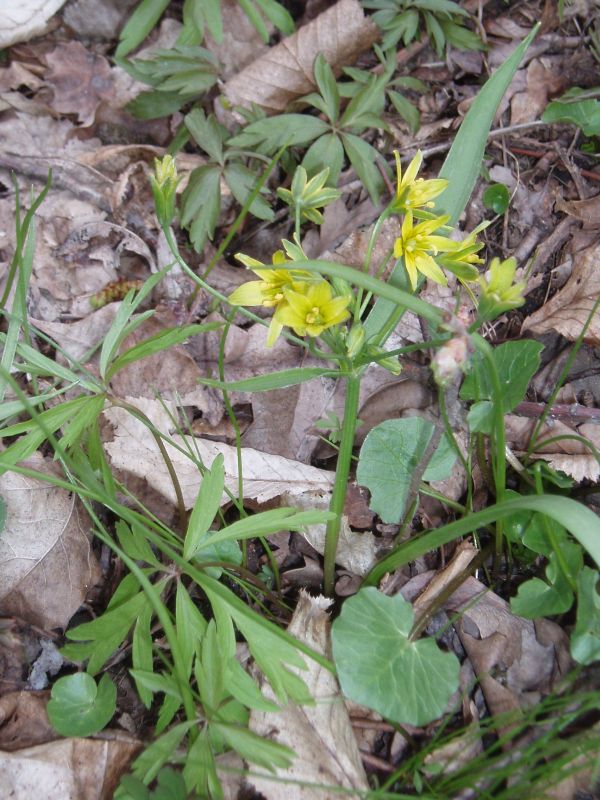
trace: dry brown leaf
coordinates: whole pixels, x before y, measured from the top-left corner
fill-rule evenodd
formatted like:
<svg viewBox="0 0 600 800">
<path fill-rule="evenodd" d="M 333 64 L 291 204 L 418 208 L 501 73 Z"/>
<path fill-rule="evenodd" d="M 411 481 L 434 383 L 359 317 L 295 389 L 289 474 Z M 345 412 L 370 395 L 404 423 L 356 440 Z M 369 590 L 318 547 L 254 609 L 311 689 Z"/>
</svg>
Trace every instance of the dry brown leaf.
<svg viewBox="0 0 600 800">
<path fill-rule="evenodd" d="M 90 546 L 89 533 L 91 522 L 75 495 L 41 480 L 8 472 L 0 477 L 0 492 L 7 505 L 6 527 L 0 538 L 0 612 L 6 615 L 14 615 L 43 629 L 64 628 L 84 600 L 89 590 L 101 578 L 101 572 Z M 58 474 L 53 465 L 45 461 L 41 455 L 36 454 L 25 464 L 43 474 Z"/>
<path fill-rule="evenodd" d="M 60 737 L 51 725 L 46 714 L 46 705 L 50 692 L 15 691 L 0 697 L 0 751 L 14 752 L 21 749 L 40 745 Z"/>
<path fill-rule="evenodd" d="M 576 341 L 587 320 L 600 293 L 600 272 L 598 265 L 600 258 L 600 244 L 596 243 L 575 257 L 575 263 L 572 275 L 564 287 L 537 311 L 524 320 L 521 332 L 529 331 L 540 334 L 555 330 L 570 341 Z M 600 316 L 596 310 L 584 338 L 585 342 L 594 346 L 600 346 Z"/>
<path fill-rule="evenodd" d="M 121 776 L 132 759 L 142 747 L 141 742 L 121 733 L 106 732 L 113 738 L 99 739 L 64 739 L 10 753 L 0 752 L 0 796 L 14 800 L 30 800 L 35 797 L 43 796 L 44 800 L 111 800 Z"/>
<path fill-rule="evenodd" d="M 222 68 L 221 74 L 224 80 L 238 72 L 255 59 L 260 52 L 267 49 L 260 35 L 243 10 L 237 0 L 220 0 L 223 23 L 222 41 L 217 44 L 210 34 L 206 35 L 205 45 L 217 58 Z M 271 25 L 267 21 L 267 26 L 272 29 Z"/>
<path fill-rule="evenodd" d="M 272 114 L 283 112 L 290 102 L 314 89 L 313 64 L 317 54 L 322 53 L 336 74 L 340 74 L 342 67 L 354 63 L 358 55 L 372 45 L 378 37 L 378 29 L 366 16 L 358 0 L 340 0 L 336 4 L 261 56 L 224 84 L 223 93 L 232 105 L 241 105 L 249 108 L 254 102 Z"/>
<path fill-rule="evenodd" d="M 587 225 L 597 227 L 600 223 L 600 194 L 591 198 L 575 201 L 566 201 L 561 198 L 557 199 L 555 207 L 557 211 L 561 211 L 576 219 L 581 221 Z"/>
<path fill-rule="evenodd" d="M 245 499 L 265 503 L 286 493 L 294 506 L 304 496 L 319 497 L 327 494 L 332 489 L 333 473 L 278 456 L 269 455 L 250 448 L 241 448 Z M 114 439 L 104 445 L 113 467 L 140 478 L 145 478 L 155 491 L 175 506 L 176 496 L 165 463 L 152 436 L 144 425 L 121 408 L 113 408 L 104 412 L 104 416 L 114 427 Z M 182 437 L 175 433 L 170 436 L 177 445 L 190 447 L 208 468 L 219 453 L 224 456 L 227 488 L 236 494 L 238 487 L 237 452 L 234 446 L 190 437 Z M 180 483 L 186 508 L 191 508 L 195 502 L 202 476 L 194 463 L 167 442 L 166 448 L 172 461 Z M 128 402 L 142 410 L 159 430 L 168 435 L 174 424 L 159 401 L 142 398 L 127 398 Z M 228 496 L 223 494 L 223 503 L 228 502 Z"/>
<path fill-rule="evenodd" d="M 600 451 L 600 427 L 593 423 L 582 424 L 577 429 L 559 420 L 551 420 L 543 425 L 538 435 L 539 444 L 530 456 L 546 460 L 553 469 L 559 470 L 572 477 L 577 482 L 587 479 L 596 482 L 600 477 L 600 462 L 591 449 L 582 442 L 569 438 L 554 441 L 547 445 L 543 442 L 559 436 L 569 437 L 577 434 L 588 440 L 596 449 Z M 518 457 L 526 450 L 537 421 L 508 414 L 505 419 L 507 440 L 515 451 Z"/>
<path fill-rule="evenodd" d="M 81 361 L 87 352 L 101 344 L 112 324 L 120 303 L 111 303 L 75 323 L 47 322 L 42 320 L 30 319 L 31 324 L 47 335 L 62 348 L 67 356 L 75 361 Z"/>
<path fill-rule="evenodd" d="M 316 701 L 314 706 L 300 706 L 290 703 L 278 712 L 251 712 L 250 728 L 261 737 L 271 738 L 292 748 L 298 755 L 289 769 L 278 769 L 262 778 L 255 776 L 260 770 L 254 769 L 250 779 L 256 790 L 268 800 L 279 800 L 282 796 L 282 784 L 277 781 L 286 779 L 285 794 L 286 800 L 333 800 L 340 797 L 340 789 L 363 791 L 369 789 L 348 713 L 335 678 L 330 672 L 315 662 L 307 659 L 308 669 L 296 673 L 305 681 L 311 695 Z M 288 631 L 318 652 L 330 657 L 330 621 L 326 610 L 332 602 L 322 597 L 314 598 L 302 591 Z M 266 697 L 275 699 L 267 683 L 262 689 Z"/>
<path fill-rule="evenodd" d="M 63 18 L 66 24 L 71 28 L 78 39 L 90 37 L 96 40 L 101 39 L 114 40 L 116 32 L 120 30 L 126 22 L 131 10 L 136 4 L 136 0 L 103 0 L 102 4 L 94 0 L 71 0 L 63 11 Z"/>
<path fill-rule="evenodd" d="M 113 89 L 110 65 L 104 57 L 92 53 L 79 42 L 71 41 L 57 46 L 46 58 L 50 69 L 46 74 L 46 80 L 55 95 L 51 105 L 60 114 L 76 114 L 83 128 L 93 124 L 97 107 L 104 100 L 108 101 L 111 97 Z"/>
<path fill-rule="evenodd" d="M 2 7 L 0 11 L 0 48 L 5 48 L 17 42 L 22 42 L 41 34 L 46 28 L 49 20 L 63 4 L 66 0 L 3 0 Z"/>
<path fill-rule="evenodd" d="M 526 90 L 513 95 L 511 102 L 511 125 L 529 122 L 539 119 L 548 102 L 548 98 L 556 96 L 566 88 L 564 77 L 561 72 L 562 57 L 558 58 L 543 57 L 539 59 L 533 59 L 529 64 L 526 70 Z"/>
</svg>

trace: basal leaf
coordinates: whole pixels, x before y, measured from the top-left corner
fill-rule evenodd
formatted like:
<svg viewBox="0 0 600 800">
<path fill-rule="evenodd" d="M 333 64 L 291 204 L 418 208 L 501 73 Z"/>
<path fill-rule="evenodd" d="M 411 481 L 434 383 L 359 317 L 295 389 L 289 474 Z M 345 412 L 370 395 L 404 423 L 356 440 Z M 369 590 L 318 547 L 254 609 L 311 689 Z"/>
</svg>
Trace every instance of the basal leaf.
<svg viewBox="0 0 600 800">
<path fill-rule="evenodd" d="M 332 625 L 332 649 L 341 687 L 347 698 L 377 711 L 391 721 L 420 726 L 440 717 L 446 709 L 449 699 L 457 688 L 460 665 L 454 654 L 442 652 L 433 639 L 411 641 L 409 637 L 413 622 L 413 609 L 399 593 L 390 598 L 373 587 L 360 589 L 358 594 L 345 601 L 341 613 Z"/>
<path fill-rule="evenodd" d="M 433 424 L 419 416 L 410 418 L 385 420 L 370 431 L 361 448 L 357 470 L 357 482 L 368 488 L 371 494 L 370 507 L 387 523 L 397 523 L 402 518 L 414 471 L 421 461 L 434 430 Z M 450 475 L 456 456 L 447 439 L 443 437 L 423 476 L 424 480 L 442 480 Z"/>
<path fill-rule="evenodd" d="M 581 571 L 578 577 L 578 601 L 576 625 L 571 637 L 571 654 L 576 661 L 581 664 L 589 664 L 600 659 L 600 595 L 598 591 L 598 586 L 600 575 L 598 571 L 585 566 Z"/>
<path fill-rule="evenodd" d="M 68 737 L 87 737 L 103 729 L 115 713 L 117 691 L 108 674 L 104 674 L 98 685 L 88 673 L 79 672 L 59 679 L 53 686 L 50 700 L 47 705 L 48 716 L 54 728 L 62 735 Z"/>
</svg>

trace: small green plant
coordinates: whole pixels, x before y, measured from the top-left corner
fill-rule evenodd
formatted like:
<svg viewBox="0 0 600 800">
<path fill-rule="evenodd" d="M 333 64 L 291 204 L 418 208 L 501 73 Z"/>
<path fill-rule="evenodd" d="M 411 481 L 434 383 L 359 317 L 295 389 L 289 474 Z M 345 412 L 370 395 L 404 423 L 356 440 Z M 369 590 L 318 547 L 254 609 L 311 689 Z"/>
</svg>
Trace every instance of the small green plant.
<svg viewBox="0 0 600 800">
<path fill-rule="evenodd" d="M 207 117 L 201 109 L 194 109 L 184 117 L 185 126 L 194 141 L 209 157 L 208 162 L 192 171 L 182 199 L 181 224 L 189 230 L 190 239 L 197 251 L 202 252 L 208 238 L 212 239 L 221 211 L 221 181 L 224 181 L 237 201 L 242 205 L 248 201 L 260 177 L 245 165 L 241 152 L 232 146 L 228 131 L 211 115 Z M 259 193 L 252 200 L 248 210 L 260 220 L 272 220 L 274 212 Z"/>
<path fill-rule="evenodd" d="M 600 136 L 600 102 L 597 98 L 600 94 L 600 89 L 596 88 L 590 89 L 583 89 L 574 87 L 569 90 L 558 100 L 549 103 L 542 115 L 542 121 L 549 123 L 569 123 L 574 124 L 580 128 L 585 136 Z"/>
<path fill-rule="evenodd" d="M 336 186 L 346 156 L 374 202 L 378 202 L 383 186 L 381 174 L 376 165 L 382 163 L 378 151 L 359 135 L 372 128 L 386 129 L 388 125 L 380 118 L 384 106 L 387 75 L 372 76 L 365 85 L 356 92 L 342 112 L 340 88 L 329 65 L 320 53 L 314 64 L 314 78 L 319 91 L 311 93 L 302 98 L 303 102 L 315 108 L 324 118 L 303 114 L 287 113 L 256 121 L 247 126 L 230 141 L 230 145 L 245 149 L 254 149 L 269 156 L 283 146 L 309 146 L 301 162 L 310 177 L 329 168 L 328 180 L 332 186 Z"/>
<path fill-rule="evenodd" d="M 396 49 L 400 41 L 405 47 L 419 37 L 424 27 L 431 43 L 438 55 L 442 56 L 447 47 L 451 46 L 459 49 L 472 50 L 485 49 L 485 45 L 477 35 L 466 27 L 464 23 L 469 19 L 469 14 L 457 3 L 450 0 L 362 0 L 363 6 L 367 9 L 376 11 L 372 18 L 383 31 L 382 50 Z"/>
<path fill-rule="evenodd" d="M 504 214 L 508 209 L 510 201 L 510 194 L 507 187 L 503 184 L 499 183 L 494 183 L 487 187 L 483 194 L 483 203 L 485 207 L 491 210 L 496 214 Z"/>
<path fill-rule="evenodd" d="M 74 737 L 86 737 L 98 732 L 106 726 L 115 713 L 117 690 L 107 673 L 103 675 L 98 685 L 88 673 L 81 672 L 58 679 L 52 688 L 51 698 L 47 706 L 47 713 L 53 727 L 63 736 Z"/>
</svg>

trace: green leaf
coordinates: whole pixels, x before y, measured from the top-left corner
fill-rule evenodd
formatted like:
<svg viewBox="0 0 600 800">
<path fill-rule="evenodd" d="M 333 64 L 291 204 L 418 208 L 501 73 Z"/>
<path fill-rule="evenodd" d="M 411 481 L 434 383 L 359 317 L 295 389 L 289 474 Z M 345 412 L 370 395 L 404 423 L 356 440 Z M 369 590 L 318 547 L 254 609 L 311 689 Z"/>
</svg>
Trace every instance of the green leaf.
<svg viewBox="0 0 600 800">
<path fill-rule="evenodd" d="M 388 96 L 393 106 L 400 115 L 408 124 L 410 129 L 413 134 L 417 132 L 420 126 L 420 113 L 415 105 L 402 95 L 396 91 L 390 90 Z"/>
<path fill-rule="evenodd" d="M 578 591 L 577 595 L 578 599 L 577 616 L 576 624 L 571 636 L 571 655 L 579 664 L 589 664 L 600 659 L 600 597 L 597 587 L 600 577 L 600 573 L 585 566 L 581 571 L 577 578 Z"/>
<path fill-rule="evenodd" d="M 257 175 L 239 161 L 230 161 L 224 169 L 224 178 L 236 200 L 243 206 L 247 201 L 259 178 Z M 274 217 L 274 213 L 269 205 L 258 193 L 249 207 L 249 212 L 259 219 L 271 221 Z"/>
<path fill-rule="evenodd" d="M 47 705 L 47 712 L 51 723 L 57 732 L 66 737 L 87 737 L 103 729 L 115 713 L 117 691 L 108 674 L 103 675 L 99 684 L 87 673 L 80 672 L 58 679 L 53 687 L 50 700 Z"/>
<path fill-rule="evenodd" d="M 511 611 L 516 615 L 531 619 L 535 619 L 563 613 L 569 610 L 573 602 L 573 594 L 568 585 L 564 582 L 554 585 L 537 578 L 533 578 L 520 585 L 516 596 L 510 600 Z"/>
<path fill-rule="evenodd" d="M 332 70 L 321 52 L 319 53 L 315 60 L 313 69 L 315 80 L 324 101 L 324 110 L 330 121 L 334 123 L 338 120 L 340 108 L 340 97 L 338 87 Z"/>
<path fill-rule="evenodd" d="M 286 36 L 291 36 L 295 30 L 295 26 L 293 18 L 284 6 L 275 0 L 256 0 L 257 4 L 269 20 Z"/>
<path fill-rule="evenodd" d="M 152 606 L 148 605 L 141 612 L 135 624 L 132 643 L 132 661 L 134 669 L 138 669 L 151 672 L 153 667 L 153 645 L 150 627 L 153 614 Z M 141 684 L 135 683 L 140 699 L 148 710 L 152 703 L 152 692 Z"/>
<path fill-rule="evenodd" d="M 357 482 L 368 488 L 371 494 L 370 508 L 386 523 L 397 523 L 402 518 L 414 471 L 420 463 L 434 431 L 434 425 L 420 416 L 402 419 L 389 419 L 378 425 L 369 432 L 361 448 L 357 470 Z M 447 439 L 443 437 L 422 478 L 428 481 L 442 480 L 450 475 L 456 459 L 456 454 Z"/>
<path fill-rule="evenodd" d="M 151 671 L 136 669 L 129 669 L 130 673 L 134 679 L 137 685 L 144 687 L 153 693 L 161 692 L 177 700 L 181 703 L 181 694 L 177 682 L 173 676 L 166 674 L 158 674 Z"/>
<path fill-rule="evenodd" d="M 239 540 L 262 536 L 282 530 L 300 530 L 308 525 L 319 524 L 326 522 L 333 517 L 332 512 L 320 511 L 296 511 L 296 509 L 283 507 L 266 511 L 238 520 L 219 531 L 210 534 L 205 541 L 207 547 L 229 540 Z"/>
<path fill-rule="evenodd" d="M 550 103 L 546 108 L 542 115 L 542 120 L 547 123 L 569 123 L 574 124 L 580 128 L 586 136 L 595 136 L 600 135 L 600 102 L 596 99 L 583 99 L 576 102 L 569 102 L 555 101 Z"/>
<path fill-rule="evenodd" d="M 286 746 L 257 735 L 246 728 L 213 722 L 211 726 L 219 733 L 231 748 L 237 752 L 246 760 L 269 769 L 279 768 L 284 769 L 290 766 L 295 755 L 294 751 Z"/>
<path fill-rule="evenodd" d="M 105 613 L 91 622 L 84 623 L 68 631 L 66 637 L 72 641 L 88 641 L 89 659 L 87 670 L 91 675 L 97 673 L 112 654 L 124 640 L 132 626 L 147 602 L 145 592 L 139 592 L 131 598 Z M 68 652 L 67 648 L 63 648 L 64 652 Z"/>
<path fill-rule="evenodd" d="M 223 164 L 223 146 L 228 136 L 228 131 L 217 120 L 215 116 L 211 114 L 207 117 L 201 109 L 195 108 L 183 118 L 186 127 L 194 139 L 196 143 L 204 152 L 208 154 L 211 160 L 219 164 Z"/>
<path fill-rule="evenodd" d="M 484 526 L 520 511 L 529 511 L 540 512 L 566 528 L 579 543 L 585 548 L 600 568 L 600 520 L 589 508 L 567 497 L 544 494 L 525 496 L 501 502 L 432 531 L 427 532 L 400 545 L 395 551 L 378 562 L 365 579 L 365 583 L 372 584 L 385 574 L 455 539 L 471 533 Z"/>
<path fill-rule="evenodd" d="M 302 161 L 302 165 L 306 170 L 310 177 L 314 176 L 324 169 L 329 167 L 328 185 L 336 186 L 338 182 L 344 159 L 344 150 L 340 137 L 333 133 L 327 133 L 316 140 L 308 149 Z"/>
<path fill-rule="evenodd" d="M 488 80 L 475 99 L 463 121 L 438 177 L 449 180 L 449 184 L 444 192 L 436 201 L 436 213 L 449 213 L 451 226 L 456 224 L 466 205 L 477 180 L 483 160 L 486 142 L 497 109 L 529 45 L 538 31 L 539 23 Z M 470 155 L 465 159 L 465 152 Z"/>
<path fill-rule="evenodd" d="M 139 46 L 152 30 L 169 4 L 169 0 L 142 0 L 120 33 L 119 44 L 115 53 L 115 58 L 120 59 Z"/>
<path fill-rule="evenodd" d="M 218 454 L 210 468 L 204 473 L 195 503 L 190 516 L 184 542 L 183 555 L 186 560 L 193 558 L 200 547 L 221 505 L 225 479 L 223 454 Z"/>
<path fill-rule="evenodd" d="M 205 378 L 200 378 L 200 383 L 215 388 L 224 389 L 230 391 L 242 391 L 251 392 L 272 390 L 300 384 L 319 377 L 335 377 L 339 374 L 337 371 L 320 368 L 295 368 L 252 378 L 229 382 L 224 382 L 217 380 Z"/>
<path fill-rule="evenodd" d="M 332 649 L 341 687 L 346 697 L 362 705 L 373 709 L 392 721 L 420 726 L 440 717 L 446 709 L 450 698 L 457 689 L 460 665 L 454 654 L 441 652 L 434 640 L 428 639 L 413 642 L 409 637 L 413 622 L 413 609 L 399 593 L 392 597 L 386 596 L 373 587 L 361 590 L 343 604 L 341 614 L 332 625 Z"/>
<path fill-rule="evenodd" d="M 306 145 L 330 130 L 328 124 L 319 118 L 301 114 L 283 114 L 254 122 L 247 126 L 237 135 L 229 140 L 229 146 L 238 147 L 244 149 L 259 147 L 261 152 L 272 154 L 284 145 L 289 146 Z"/>
<path fill-rule="evenodd" d="M 483 205 L 497 214 L 503 214 L 507 211 L 510 201 L 510 195 L 507 187 L 503 184 L 499 183 L 495 183 L 487 187 L 483 194 Z"/>
<path fill-rule="evenodd" d="M 152 782 L 166 762 L 171 759 L 172 755 L 179 746 L 189 729 L 198 725 L 197 719 L 177 724 L 163 735 L 157 738 L 141 752 L 132 765 L 132 774 L 148 784 Z"/>
<path fill-rule="evenodd" d="M 507 342 L 493 349 L 493 356 L 503 390 L 504 413 L 508 413 L 524 399 L 530 381 L 539 367 L 542 344 L 532 340 L 521 340 L 512 342 Z M 492 385 L 487 366 L 480 354 L 475 354 L 473 361 L 473 368 L 462 384 L 460 395 L 463 400 L 480 400 L 489 401 L 492 397 Z M 485 432 L 491 431 L 492 421 L 492 408 L 491 403 L 485 406 L 479 405 L 475 416 L 469 418 L 469 423 L 478 425 L 470 429 Z"/>
<path fill-rule="evenodd" d="M 376 166 L 376 162 L 379 156 L 376 150 L 361 138 L 352 134 L 342 133 L 342 139 L 345 151 L 353 167 L 375 205 L 379 203 L 380 194 L 383 187 L 383 180 L 379 171 Z"/>
<path fill-rule="evenodd" d="M 220 185 L 221 171 L 218 166 L 210 165 L 204 165 L 192 171 L 188 184 L 182 196 L 181 215 L 181 222 L 183 226 L 189 228 L 190 238 L 196 250 L 201 253 L 208 238 L 212 239 L 221 209 L 221 198 Z"/>
<path fill-rule="evenodd" d="M 127 104 L 125 108 L 134 117 L 141 120 L 153 120 L 168 116 L 178 111 L 185 105 L 196 98 L 195 94 L 186 95 L 179 92 L 167 92 L 159 90 L 143 91 Z"/>
<path fill-rule="evenodd" d="M 199 549 L 195 555 L 195 559 L 201 566 L 203 562 L 224 562 L 238 566 L 242 564 L 243 560 L 243 555 L 240 547 L 236 541 L 229 540 L 208 545 L 201 544 Z M 220 567 L 203 567 L 204 571 L 208 574 L 218 579 L 224 570 Z"/>
</svg>

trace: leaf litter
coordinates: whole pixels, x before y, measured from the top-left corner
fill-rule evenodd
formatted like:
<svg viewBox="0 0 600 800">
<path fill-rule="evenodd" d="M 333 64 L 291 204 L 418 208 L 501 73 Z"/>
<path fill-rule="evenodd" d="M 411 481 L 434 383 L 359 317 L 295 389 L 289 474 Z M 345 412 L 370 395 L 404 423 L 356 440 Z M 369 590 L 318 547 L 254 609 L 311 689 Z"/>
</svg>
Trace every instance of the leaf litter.
<svg viewBox="0 0 600 800">
<path fill-rule="evenodd" d="M 76 361 L 101 344 L 120 302 L 92 311 L 90 299 L 115 280 L 146 277 L 165 264 L 146 182 L 149 164 L 174 133 L 178 120 L 137 122 L 120 110 L 138 88 L 94 43 L 56 40 L 55 28 L 46 41 L 15 47 L 11 65 L 0 70 L 3 184 L 9 185 L 7 170 L 15 170 L 22 194 L 52 166 L 55 186 L 38 213 L 38 238 L 30 292 L 31 322 Z M 514 194 L 507 217 L 493 220 L 485 236 L 506 254 L 541 251 L 563 213 L 588 227 L 588 246 L 563 263 L 562 288 L 548 299 L 559 258 L 551 247 L 540 280 L 529 285 L 530 304 L 490 333 L 498 342 L 524 333 L 576 342 L 588 322 L 582 350 L 592 353 L 598 343 L 597 316 L 589 320 L 596 299 L 597 223 L 596 169 L 583 176 L 565 160 L 548 157 L 553 141 L 536 136 L 536 123 L 547 101 L 568 87 L 574 36 L 556 49 L 557 16 L 550 30 L 539 37 L 503 102 L 504 122 L 519 127 L 492 142 L 489 178 L 505 182 Z M 552 691 L 571 666 L 564 620 L 526 620 L 513 614 L 505 600 L 471 576 L 454 589 L 457 572 L 424 558 L 401 590 L 418 611 L 439 605 L 427 631 L 432 635 L 452 622 L 446 646 L 464 658 L 462 673 L 477 676 L 482 695 L 462 704 L 468 753 L 438 746 L 425 758 L 424 775 L 433 762 L 467 767 L 481 750 L 480 717 L 508 710 L 521 713 Z M 67 493 L 25 477 L 4 475 L 0 495 L 11 500 L 3 539 L 3 614 L 47 632 L 66 627 L 102 574 L 88 538 L 91 522 Z M 263 393 L 230 393 L 239 418 L 248 406 L 250 419 L 241 442 L 245 501 L 255 509 L 274 504 L 325 508 L 331 491 L 333 448 L 322 442 L 316 421 L 343 412 L 343 394 L 331 380 Z M 344 0 L 304 23 L 297 34 L 259 52 L 258 37 L 244 16 L 224 11 L 225 41 L 229 54 L 224 92 L 232 104 L 259 104 L 272 115 L 314 88 L 312 65 L 316 54 L 324 51 L 338 76 L 343 66 L 353 66 L 374 40 L 374 28 L 358 3 Z M 156 426 L 209 468 L 217 454 L 225 456 L 226 487 L 235 493 L 238 487 L 235 435 L 214 392 L 198 384 L 200 378 L 218 371 L 218 335 L 208 335 L 170 349 L 168 359 L 147 358 L 115 375 L 111 388 L 118 398 L 145 410 Z M 292 769 L 278 770 L 279 777 L 363 789 L 369 786 L 337 685 L 324 669 L 313 670 L 306 683 L 325 699 L 313 711 L 292 704 L 279 712 L 253 712 L 251 726 L 262 736 L 274 731 L 301 756 Z M 3 793 L 26 797 L 34 784 L 56 785 L 56 796 L 111 797 L 120 775 L 140 747 L 138 740 L 113 731 L 108 739 L 37 742 L 26 726 L 19 731 L 15 754 L 3 754 Z M 415 137 L 398 119 L 389 120 L 395 145 L 410 153 L 417 147 L 444 147 L 475 94 L 481 55 L 459 53 L 445 65 L 446 87 L 437 81 L 422 44 L 414 49 L 415 75 L 434 75 L 431 97 L 421 98 L 422 124 Z M 120 407 L 105 410 L 104 447 L 117 474 L 148 482 L 148 496 L 173 508 L 177 502 L 170 477 L 147 429 Z M 383 420 L 437 413 L 424 364 L 417 359 L 399 379 L 380 370 L 362 386 L 360 441 Z M 598 447 L 597 421 L 557 421 L 551 416 L 538 435 L 534 455 L 589 489 L 600 477 L 596 453 L 580 440 L 543 441 L 576 433 Z M 226 381 L 313 363 L 282 339 L 272 351 L 264 350 L 265 328 L 238 320 L 230 328 L 224 355 Z M 316 254 L 332 249 L 342 262 L 362 266 L 368 234 L 366 226 L 377 215 L 371 200 L 357 201 L 348 182 L 343 202 L 347 202 L 314 245 Z M 491 64 L 501 64 L 540 13 L 534 2 L 511 18 L 511 9 L 495 9 L 495 20 L 482 3 Z M 382 553 L 381 522 L 376 520 L 361 534 L 344 524 L 338 562 L 351 576 L 364 576 Z M 307 629 L 319 635 L 308 643 L 323 653 L 329 653 L 326 605 L 301 593 L 289 631 L 300 637 Z M 168 310 L 137 331 L 128 344 L 180 323 L 192 288 L 183 278 L 162 298 Z M 167 444 L 189 510 L 201 484 L 197 465 Z M 517 410 L 506 418 L 508 442 L 518 460 L 525 455 L 535 423 Z M 14 196 L 0 196 L 1 257 L 7 263 L 14 247 L 12 216 Z M 226 295 L 246 279 L 230 261 L 220 260 L 212 273 L 213 285 Z M 323 525 L 308 531 L 304 564 L 320 579 Z M 378 761 L 393 765 L 390 731 L 363 760 L 370 770 Z M 402 320 L 396 346 L 424 340 L 416 320 Z M 191 438 L 174 405 L 153 400 L 156 392 L 185 406 L 197 435 Z M 44 536 L 39 537 L 38 515 L 22 514 L 23 494 L 37 498 L 30 511 L 45 510 Z M 157 42 L 168 47 L 181 30 L 172 20 L 164 21 Z M 280 784 L 258 777 L 253 786 L 267 798 L 279 796 Z M 303 569 L 289 547 L 282 548 L 284 574 Z M 187 174 L 204 163 L 203 157 L 189 152 L 187 156 Z M 74 10 L 82 3 L 68 3 L 63 17 L 74 31 Z M 222 213 L 230 214 L 231 201 L 224 183 Z M 209 298 L 200 295 L 198 308 L 214 314 Z M 43 721 L 43 703 L 27 713 Z M 555 796 L 574 797 L 573 782 Z M 593 404 L 574 385 L 575 399 Z M 553 133 L 569 146 L 568 130 Z M 578 10 L 565 3 L 567 21 Z M 183 437 L 172 423 L 175 417 L 182 423 Z M 38 454 L 35 468 L 49 469 Z M 2 718 L 15 718 L 14 704 Z M 115 6 L 106 2 L 106 19 Z M 67 571 L 68 581 L 53 580 Z M 214 53 L 224 52 L 208 39 Z"/>
</svg>

